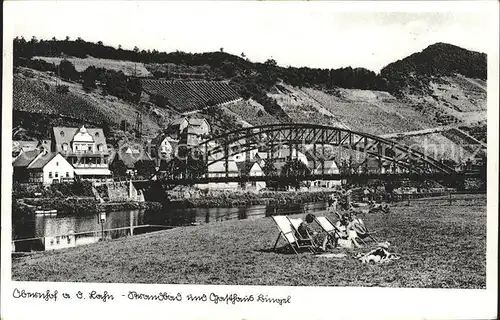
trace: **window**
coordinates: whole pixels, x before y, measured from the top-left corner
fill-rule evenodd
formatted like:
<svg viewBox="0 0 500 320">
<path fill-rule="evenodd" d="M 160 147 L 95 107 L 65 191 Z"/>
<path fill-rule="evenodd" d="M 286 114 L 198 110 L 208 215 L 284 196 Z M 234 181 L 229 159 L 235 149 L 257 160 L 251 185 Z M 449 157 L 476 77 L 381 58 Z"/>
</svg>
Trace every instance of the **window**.
<svg viewBox="0 0 500 320">
<path fill-rule="evenodd" d="M 103 151 L 103 145 L 101 144 L 98 145 L 98 150 L 101 151 Z"/>
<path fill-rule="evenodd" d="M 54 245 L 54 239 L 52 239 L 51 238 L 50 243 L 51 246 Z"/>
<path fill-rule="evenodd" d="M 67 240 L 67 244 L 70 244 L 71 243 L 71 239 L 68 235 Z"/>
<path fill-rule="evenodd" d="M 95 135 L 97 137 L 99 137 L 99 132 L 96 132 Z"/>
<path fill-rule="evenodd" d="M 56 162 L 56 166 L 60 165 L 58 164 L 60 163 Z"/>
<path fill-rule="evenodd" d="M 69 178 L 69 172 L 66 172 L 66 178 Z"/>
<path fill-rule="evenodd" d="M 60 135 L 64 137 L 65 134 L 63 130 L 62 132 L 61 130 Z"/>
<path fill-rule="evenodd" d="M 90 145 L 88 145 L 88 151 L 92 151 L 92 146 Z"/>
<path fill-rule="evenodd" d="M 60 244 L 60 238 L 58 235 L 56 238 L 56 244 Z"/>
<path fill-rule="evenodd" d="M 63 143 L 62 146 L 63 151 L 67 151 L 68 149 L 68 144 L 67 143 Z"/>
<path fill-rule="evenodd" d="M 52 172 L 49 172 L 49 176 L 47 177 L 52 178 Z"/>
<path fill-rule="evenodd" d="M 58 178 L 58 172 L 55 172 L 55 178 Z"/>
</svg>

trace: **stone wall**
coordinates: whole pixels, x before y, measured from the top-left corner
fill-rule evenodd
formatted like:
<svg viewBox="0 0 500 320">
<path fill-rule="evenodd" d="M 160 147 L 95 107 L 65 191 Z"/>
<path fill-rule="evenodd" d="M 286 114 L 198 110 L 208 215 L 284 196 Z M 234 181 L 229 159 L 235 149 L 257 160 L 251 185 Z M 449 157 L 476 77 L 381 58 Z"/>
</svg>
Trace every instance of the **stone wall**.
<svg viewBox="0 0 500 320">
<path fill-rule="evenodd" d="M 136 201 L 143 202 L 145 201 L 143 193 L 141 190 L 137 190 L 134 186 L 131 181 L 121 181 L 119 182 L 111 182 L 107 183 L 108 192 L 109 200 L 110 202 L 131 201 Z"/>
</svg>

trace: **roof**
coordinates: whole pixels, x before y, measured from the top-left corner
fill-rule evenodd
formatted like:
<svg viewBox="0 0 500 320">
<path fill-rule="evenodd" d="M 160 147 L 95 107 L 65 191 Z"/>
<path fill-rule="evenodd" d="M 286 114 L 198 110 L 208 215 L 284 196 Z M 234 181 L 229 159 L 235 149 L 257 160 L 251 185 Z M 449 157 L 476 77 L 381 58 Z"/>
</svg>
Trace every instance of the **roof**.
<svg viewBox="0 0 500 320">
<path fill-rule="evenodd" d="M 39 157 L 29 165 L 28 169 L 39 169 L 43 168 L 47 164 L 56 156 L 60 153 L 56 152 L 47 152 Z"/>
<path fill-rule="evenodd" d="M 41 150 L 36 149 L 34 150 L 24 151 L 21 153 L 19 155 L 12 163 L 13 167 L 27 167 L 41 152 Z"/>
<path fill-rule="evenodd" d="M 177 126 L 181 124 L 185 119 L 186 121 L 186 118 L 178 118 L 174 120 L 167 126 Z"/>
<path fill-rule="evenodd" d="M 70 147 L 73 139 L 80 131 L 83 127 L 82 128 L 62 127 L 53 127 L 53 135 L 55 143 L 55 150 L 52 151 L 58 151 L 66 155 L 69 152 L 62 149 L 62 144 L 67 143 Z M 100 143 L 103 147 L 102 153 L 105 154 L 109 153 L 107 146 L 106 140 L 102 128 L 85 128 L 84 130 L 92 137 L 97 147 Z M 101 153 L 100 151 L 95 153 Z"/>
<path fill-rule="evenodd" d="M 172 127 L 174 127 L 179 126 L 182 122 L 186 120 L 190 126 L 201 126 L 205 121 L 208 125 L 208 121 L 204 118 L 196 118 L 186 117 L 182 117 L 174 120 L 167 126 Z"/>
<path fill-rule="evenodd" d="M 187 118 L 189 124 L 195 126 L 201 126 L 205 121 L 208 125 L 208 121 L 206 119 L 202 118 Z"/>
<path fill-rule="evenodd" d="M 241 174 L 249 174 L 251 170 L 254 166 L 256 164 L 260 167 L 260 166 L 257 161 L 251 161 L 249 162 L 244 161 L 240 162 L 236 162 L 236 165 L 238 169 Z"/>
<path fill-rule="evenodd" d="M 333 172 L 338 171 L 338 167 L 335 161 L 333 160 L 326 160 L 324 163 L 325 173 L 330 174 L 335 173 Z M 316 166 L 315 170 L 313 170 L 313 172 L 318 173 L 322 173 L 323 167 L 321 161 L 317 160 L 316 162 Z M 311 160 L 308 167 L 311 169 L 313 169 L 313 162 Z"/>
<path fill-rule="evenodd" d="M 121 159 L 127 168 L 131 169 L 135 168 L 135 163 L 142 160 L 143 161 L 152 161 L 152 159 L 150 155 L 146 152 L 143 153 L 139 152 L 122 152 L 118 154 L 119 159 Z"/>
</svg>

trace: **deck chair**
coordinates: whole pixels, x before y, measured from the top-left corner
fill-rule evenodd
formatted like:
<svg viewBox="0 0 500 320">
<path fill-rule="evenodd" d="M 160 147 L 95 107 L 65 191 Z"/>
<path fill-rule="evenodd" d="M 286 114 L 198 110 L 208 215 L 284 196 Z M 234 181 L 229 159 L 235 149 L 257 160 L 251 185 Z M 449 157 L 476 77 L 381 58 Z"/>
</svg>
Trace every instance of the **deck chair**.
<svg viewBox="0 0 500 320">
<path fill-rule="evenodd" d="M 314 244 L 312 241 L 302 240 L 297 239 L 296 232 L 293 227 L 291 222 L 287 216 L 271 216 L 280 231 L 276 240 L 273 250 L 275 250 L 278 243 L 281 237 L 284 238 L 295 253 L 298 254 L 298 250 L 305 248 L 309 249 L 312 252 L 314 252 Z"/>
<path fill-rule="evenodd" d="M 340 230 L 326 217 L 322 216 L 314 218 L 317 224 L 322 228 L 324 232 L 326 232 L 331 241 L 335 244 L 337 240 L 337 239 L 341 238 L 341 230 Z"/>
<path fill-rule="evenodd" d="M 366 226 L 361 218 L 355 217 L 356 224 L 355 222 L 354 226 L 354 230 L 355 230 L 357 234 L 359 239 L 365 244 L 366 244 L 365 239 L 369 238 L 376 242 L 378 242 L 378 240 L 371 234 L 374 233 L 370 231 Z"/>
<path fill-rule="evenodd" d="M 308 232 L 307 237 L 302 236 L 302 235 L 299 231 L 299 226 L 302 224 L 303 220 L 299 218 L 289 218 L 289 220 L 295 233 L 297 240 L 301 243 L 309 243 L 312 245 L 311 249 L 314 253 L 316 251 L 313 249 L 317 247 L 317 245 L 312 237 Z"/>
</svg>

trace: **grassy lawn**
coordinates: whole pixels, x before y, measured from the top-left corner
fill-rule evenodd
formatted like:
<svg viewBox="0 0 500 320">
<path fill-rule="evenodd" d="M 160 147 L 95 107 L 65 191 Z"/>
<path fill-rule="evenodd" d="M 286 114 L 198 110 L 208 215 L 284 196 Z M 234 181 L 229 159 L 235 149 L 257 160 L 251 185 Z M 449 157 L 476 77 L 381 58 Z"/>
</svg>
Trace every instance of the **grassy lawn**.
<svg viewBox="0 0 500 320">
<path fill-rule="evenodd" d="M 13 280 L 32 281 L 159 283 L 250 285 L 292 285 L 355 286 L 414 287 L 439 288 L 486 288 L 486 195 L 459 195 L 462 199 L 449 206 L 446 199 L 429 199 L 412 202 L 409 208 L 404 202 L 392 207 L 389 214 L 377 213 L 364 216 L 366 224 L 375 231 L 378 237 L 391 243 L 391 250 L 401 255 L 401 259 L 379 265 L 364 265 L 352 258 L 329 258 L 319 257 L 305 252 L 298 255 L 270 252 L 279 231 L 270 218 L 216 222 L 205 225 L 180 228 L 56 251 L 36 253 L 12 259 Z"/>
</svg>

